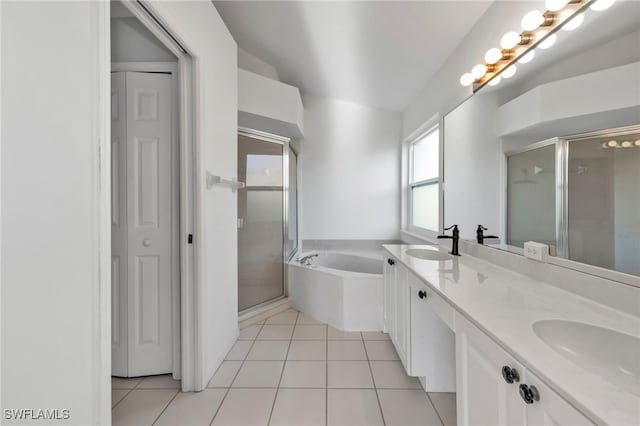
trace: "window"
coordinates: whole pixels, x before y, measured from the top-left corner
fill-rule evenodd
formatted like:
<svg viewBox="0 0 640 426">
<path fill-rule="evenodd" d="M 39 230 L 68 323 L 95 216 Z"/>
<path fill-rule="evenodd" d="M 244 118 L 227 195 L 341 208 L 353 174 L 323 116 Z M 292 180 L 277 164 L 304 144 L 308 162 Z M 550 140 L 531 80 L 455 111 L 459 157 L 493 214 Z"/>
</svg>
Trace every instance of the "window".
<svg viewBox="0 0 640 426">
<path fill-rule="evenodd" d="M 414 141 L 409 148 L 409 221 L 410 227 L 415 227 L 437 232 L 440 228 L 439 224 L 440 210 L 440 152 L 439 130 L 436 126 Z"/>
</svg>

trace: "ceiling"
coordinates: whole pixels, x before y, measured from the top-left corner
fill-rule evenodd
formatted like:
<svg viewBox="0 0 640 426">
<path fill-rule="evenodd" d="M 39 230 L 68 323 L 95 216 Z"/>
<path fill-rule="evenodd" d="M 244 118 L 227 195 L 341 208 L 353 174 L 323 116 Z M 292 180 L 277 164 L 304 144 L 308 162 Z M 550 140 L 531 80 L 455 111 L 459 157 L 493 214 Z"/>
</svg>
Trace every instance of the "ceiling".
<svg viewBox="0 0 640 426">
<path fill-rule="evenodd" d="M 491 1 L 476 0 L 472 1 L 348 1 L 337 2 L 317 1 L 213 1 L 240 48 L 275 67 L 282 81 L 300 88 L 304 92 L 345 100 L 387 110 L 402 111 L 427 83 L 490 5 Z"/>
</svg>

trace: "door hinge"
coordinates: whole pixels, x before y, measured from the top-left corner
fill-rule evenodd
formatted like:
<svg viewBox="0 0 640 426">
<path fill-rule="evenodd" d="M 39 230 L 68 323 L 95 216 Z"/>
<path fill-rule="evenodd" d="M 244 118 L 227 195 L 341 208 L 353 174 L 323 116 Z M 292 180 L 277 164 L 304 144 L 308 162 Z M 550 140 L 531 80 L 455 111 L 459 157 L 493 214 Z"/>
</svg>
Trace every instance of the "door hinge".
<svg viewBox="0 0 640 426">
<path fill-rule="evenodd" d="M 192 244 L 193 242 L 193 234 L 188 234 L 188 244 Z"/>
</svg>

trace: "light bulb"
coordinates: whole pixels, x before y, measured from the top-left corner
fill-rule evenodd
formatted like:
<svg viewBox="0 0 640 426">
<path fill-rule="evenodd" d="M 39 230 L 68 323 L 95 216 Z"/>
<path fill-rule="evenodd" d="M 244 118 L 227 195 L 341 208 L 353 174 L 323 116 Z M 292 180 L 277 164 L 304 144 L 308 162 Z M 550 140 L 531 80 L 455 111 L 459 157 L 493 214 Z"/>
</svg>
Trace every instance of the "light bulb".
<svg viewBox="0 0 640 426">
<path fill-rule="evenodd" d="M 571 31 L 576 29 L 577 28 L 583 23 L 584 19 L 584 15 L 585 14 L 581 13 L 572 18 L 562 26 L 562 29 L 567 31 Z"/>
<path fill-rule="evenodd" d="M 509 50 L 513 48 L 518 45 L 521 41 L 521 36 L 516 32 L 512 31 L 507 33 L 502 37 L 501 42 L 501 47 L 506 50 Z"/>
<path fill-rule="evenodd" d="M 520 63 L 525 64 L 529 62 L 533 59 L 535 55 L 535 51 L 533 50 L 523 56 L 517 61 Z"/>
<path fill-rule="evenodd" d="M 607 142 L 607 145 L 610 147 L 617 147 L 618 145 L 617 141 L 613 140 L 611 140 Z"/>
<path fill-rule="evenodd" d="M 506 79 L 510 78 L 515 75 L 515 74 L 517 70 L 515 64 L 513 65 L 511 65 L 504 70 L 501 74 L 502 77 Z"/>
<path fill-rule="evenodd" d="M 542 49 L 547 49 L 551 47 L 555 43 L 557 38 L 556 34 L 553 34 L 549 36 L 537 46 L 541 48 Z"/>
<path fill-rule="evenodd" d="M 608 147 L 606 142 L 603 142 L 602 144 L 602 148 L 605 149 L 609 148 Z"/>
<path fill-rule="evenodd" d="M 636 147 L 640 147 L 640 138 L 638 141 L 637 139 L 634 143 L 634 144 Z"/>
<path fill-rule="evenodd" d="M 630 141 L 623 141 L 621 145 L 624 148 L 629 148 L 633 146 L 633 143 Z"/>
<path fill-rule="evenodd" d="M 523 18 L 521 22 L 522 28 L 526 31 L 532 31 L 534 30 L 544 23 L 545 20 L 543 15 L 539 10 L 535 10 L 527 13 Z"/>
<path fill-rule="evenodd" d="M 546 0 L 545 2 L 545 6 L 547 10 L 554 12 L 558 11 L 565 7 L 569 2 L 569 0 Z"/>
<path fill-rule="evenodd" d="M 491 86 L 495 86 L 499 84 L 501 80 L 501 76 L 496 76 L 490 81 L 489 81 L 488 85 Z"/>
<path fill-rule="evenodd" d="M 501 60 L 503 55 L 501 50 L 497 48 L 493 48 L 489 50 L 488 50 L 485 55 L 485 61 L 489 64 L 494 64 Z"/>
<path fill-rule="evenodd" d="M 590 9 L 596 11 L 602 11 L 607 9 L 611 6 L 612 6 L 615 1 L 616 0 L 596 0 L 591 6 L 590 4 Z"/>
<path fill-rule="evenodd" d="M 466 73 L 462 75 L 460 79 L 460 84 L 465 87 L 470 85 L 473 83 L 474 79 L 474 78 L 471 73 Z"/>
<path fill-rule="evenodd" d="M 487 71 L 487 69 L 486 65 L 482 64 L 478 64 L 473 67 L 471 72 L 472 76 L 476 79 L 479 79 L 484 76 Z"/>
</svg>

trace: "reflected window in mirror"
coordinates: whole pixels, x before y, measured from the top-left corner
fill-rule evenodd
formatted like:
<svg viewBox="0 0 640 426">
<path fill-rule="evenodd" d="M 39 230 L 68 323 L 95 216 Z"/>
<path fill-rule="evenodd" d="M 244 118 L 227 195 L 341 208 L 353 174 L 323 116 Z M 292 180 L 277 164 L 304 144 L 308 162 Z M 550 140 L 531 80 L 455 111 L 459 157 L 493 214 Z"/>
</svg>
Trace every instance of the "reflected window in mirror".
<svg viewBox="0 0 640 426">
<path fill-rule="evenodd" d="M 439 218 L 440 206 L 440 141 L 439 128 L 436 126 L 410 144 L 409 149 L 409 159 L 410 163 L 409 176 L 409 210 L 410 218 L 409 222 L 412 227 L 438 232 L 440 228 Z"/>
<path fill-rule="evenodd" d="M 527 241 L 536 241 L 553 246 L 557 246 L 556 229 L 556 199 L 555 195 L 556 177 L 555 163 L 556 159 L 556 139 L 537 145 L 538 147 L 509 155 L 507 161 L 507 244 L 522 248 Z"/>
</svg>

